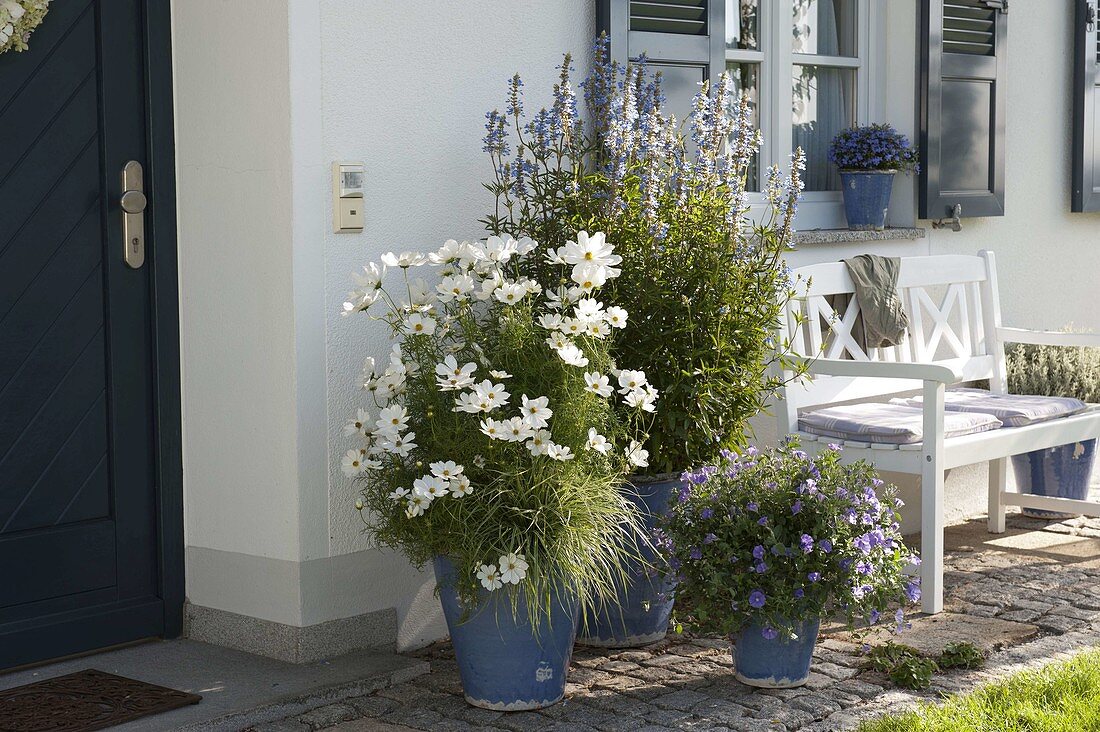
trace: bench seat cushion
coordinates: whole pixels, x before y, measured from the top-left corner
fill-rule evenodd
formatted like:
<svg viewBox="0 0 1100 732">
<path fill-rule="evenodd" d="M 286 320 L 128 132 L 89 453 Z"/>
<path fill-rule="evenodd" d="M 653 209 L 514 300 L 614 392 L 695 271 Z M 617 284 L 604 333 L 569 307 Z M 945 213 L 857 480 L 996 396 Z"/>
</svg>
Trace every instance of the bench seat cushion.
<svg viewBox="0 0 1100 732">
<path fill-rule="evenodd" d="M 1075 398 L 1004 394 L 992 393 L 986 390 L 969 388 L 956 388 L 945 392 L 945 410 L 989 414 L 997 418 L 1007 427 L 1020 427 L 1076 414 L 1086 410 L 1088 404 Z M 907 404 L 918 407 L 924 402 L 920 396 L 904 400 Z"/>
<path fill-rule="evenodd" d="M 923 442 L 923 416 L 920 407 L 887 403 L 863 403 L 825 408 L 804 413 L 799 417 L 799 428 L 806 432 L 843 440 L 887 444 L 910 444 Z M 945 438 L 954 437 L 997 429 L 1002 426 L 1002 422 L 990 414 L 958 411 L 944 413 Z"/>
</svg>

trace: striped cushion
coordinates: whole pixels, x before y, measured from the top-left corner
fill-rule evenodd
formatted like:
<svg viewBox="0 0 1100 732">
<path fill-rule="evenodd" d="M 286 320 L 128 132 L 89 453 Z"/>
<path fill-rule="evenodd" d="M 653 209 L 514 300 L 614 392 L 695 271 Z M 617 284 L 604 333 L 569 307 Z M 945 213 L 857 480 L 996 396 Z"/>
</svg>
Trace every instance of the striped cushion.
<svg viewBox="0 0 1100 732">
<path fill-rule="evenodd" d="M 1073 398 L 1024 395 L 999 394 L 980 389 L 964 388 L 949 389 L 945 394 L 945 410 L 952 411 L 989 414 L 997 418 L 1007 427 L 1019 427 L 1080 413 L 1087 408 L 1087 403 Z M 924 402 L 920 396 L 903 400 L 910 406 L 919 406 Z"/>
<path fill-rule="evenodd" d="M 910 444 L 922 442 L 923 436 L 923 415 L 920 407 L 883 403 L 865 403 L 825 408 L 801 414 L 798 427 L 805 432 L 845 440 L 887 444 Z M 944 416 L 945 438 L 954 437 L 996 429 L 1002 426 L 1001 421 L 989 414 L 966 412 L 947 412 Z"/>
</svg>

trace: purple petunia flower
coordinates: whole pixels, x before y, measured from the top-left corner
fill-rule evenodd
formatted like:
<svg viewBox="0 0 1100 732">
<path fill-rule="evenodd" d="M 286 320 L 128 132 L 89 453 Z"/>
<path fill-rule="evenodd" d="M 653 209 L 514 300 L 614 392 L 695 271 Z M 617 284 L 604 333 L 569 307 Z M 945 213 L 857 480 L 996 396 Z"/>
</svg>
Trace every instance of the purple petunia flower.
<svg viewBox="0 0 1100 732">
<path fill-rule="evenodd" d="M 872 574 L 873 570 L 873 566 L 869 562 L 863 561 L 859 561 L 856 565 L 856 569 L 857 573 L 864 575 L 868 575 Z"/>
<path fill-rule="evenodd" d="M 765 605 L 766 597 L 763 591 L 756 589 L 750 593 L 748 602 L 751 607 L 758 609 L 762 608 Z"/>
<path fill-rule="evenodd" d="M 803 588 L 798 588 L 794 590 L 793 595 L 795 599 L 802 599 L 805 594 Z"/>
<path fill-rule="evenodd" d="M 709 508 L 704 508 L 700 513 L 700 518 L 704 520 L 710 519 L 713 515 L 713 509 Z"/>
<path fill-rule="evenodd" d="M 768 518 L 767 516 L 763 516 L 759 519 L 758 519 L 757 523 L 762 526 L 767 526 L 768 522 Z"/>
<path fill-rule="evenodd" d="M 820 580 L 821 576 L 819 572 L 815 571 L 808 573 L 807 578 L 812 582 L 816 582 Z"/>
<path fill-rule="evenodd" d="M 873 625 L 878 623 L 881 618 L 881 612 L 873 608 L 870 613 L 868 618 L 868 622 Z"/>
<path fill-rule="evenodd" d="M 706 545 L 713 543 L 717 538 L 714 533 L 707 533 L 704 538 L 703 543 Z"/>
<path fill-rule="evenodd" d="M 697 547 L 692 547 L 689 552 L 689 558 L 692 560 L 697 560 L 701 559 L 702 554 L 700 549 Z"/>
<path fill-rule="evenodd" d="M 749 502 L 746 507 L 748 511 L 755 512 L 759 512 L 759 505 L 755 502 Z"/>
<path fill-rule="evenodd" d="M 767 572 L 767 566 L 764 562 L 760 562 L 755 565 L 755 572 L 762 574 Z"/>
<path fill-rule="evenodd" d="M 810 553 L 813 549 L 814 545 L 814 541 L 813 537 L 807 534 L 802 534 L 800 541 L 801 547 L 804 553 Z"/>
<path fill-rule="evenodd" d="M 769 626 L 765 626 L 761 632 L 762 636 L 767 640 L 772 640 L 776 639 L 778 635 L 777 631 L 773 628 Z"/>
<path fill-rule="evenodd" d="M 752 553 L 753 557 L 758 560 L 762 559 L 765 553 L 765 549 L 762 545 L 758 545 L 753 548 Z"/>
<path fill-rule="evenodd" d="M 802 504 L 800 500 L 796 500 L 791 507 L 791 511 L 792 515 L 796 515 L 801 512 L 802 508 Z"/>
<path fill-rule="evenodd" d="M 908 599 L 912 602 L 916 602 L 920 600 L 921 596 L 921 590 L 919 585 L 919 581 L 911 581 L 906 584 L 905 593 Z"/>
<path fill-rule="evenodd" d="M 824 539 L 818 542 L 818 546 L 824 553 L 830 553 L 833 548 L 833 543 L 828 539 Z"/>
</svg>

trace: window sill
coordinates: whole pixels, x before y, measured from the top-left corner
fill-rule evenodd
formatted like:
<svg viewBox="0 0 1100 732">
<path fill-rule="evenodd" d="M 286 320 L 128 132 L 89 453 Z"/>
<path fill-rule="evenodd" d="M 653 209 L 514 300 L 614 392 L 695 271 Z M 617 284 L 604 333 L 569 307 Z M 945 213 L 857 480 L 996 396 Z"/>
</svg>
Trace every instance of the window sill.
<svg viewBox="0 0 1100 732">
<path fill-rule="evenodd" d="M 911 240 L 925 237 L 925 228 L 888 228 L 882 231 L 870 231 L 839 229 L 826 229 L 804 230 L 794 233 L 794 245 L 845 243 L 850 242 L 899 240 Z"/>
</svg>

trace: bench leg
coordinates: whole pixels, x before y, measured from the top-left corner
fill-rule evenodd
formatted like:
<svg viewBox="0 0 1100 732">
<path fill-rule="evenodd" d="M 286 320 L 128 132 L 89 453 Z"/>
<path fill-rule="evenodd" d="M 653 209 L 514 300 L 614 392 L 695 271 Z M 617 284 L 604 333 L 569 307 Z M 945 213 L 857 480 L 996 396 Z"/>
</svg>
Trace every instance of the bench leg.
<svg viewBox="0 0 1100 732">
<path fill-rule="evenodd" d="M 944 472 L 942 458 L 944 450 L 943 410 L 945 384 L 926 381 L 923 388 L 924 406 L 924 438 L 921 459 L 922 463 L 921 484 L 921 575 L 922 609 L 925 613 L 935 614 L 943 610 L 944 515 Z"/>
<path fill-rule="evenodd" d="M 1003 533 L 1005 529 L 1005 508 L 1002 495 L 1007 485 L 1007 457 L 989 461 L 988 506 L 988 530 L 992 533 Z"/>
</svg>

